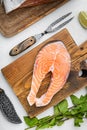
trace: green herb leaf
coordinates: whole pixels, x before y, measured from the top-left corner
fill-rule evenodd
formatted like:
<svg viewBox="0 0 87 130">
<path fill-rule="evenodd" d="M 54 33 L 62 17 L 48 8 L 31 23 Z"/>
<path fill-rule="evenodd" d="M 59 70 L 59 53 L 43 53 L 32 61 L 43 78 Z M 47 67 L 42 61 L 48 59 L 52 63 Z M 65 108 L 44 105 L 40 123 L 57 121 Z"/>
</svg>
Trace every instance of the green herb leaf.
<svg viewBox="0 0 87 130">
<path fill-rule="evenodd" d="M 87 112 L 87 102 L 83 103 L 79 105 L 80 107 L 80 111 L 83 112 Z"/>
<path fill-rule="evenodd" d="M 56 119 L 54 117 L 49 124 L 50 126 L 54 126 L 56 123 Z"/>
<path fill-rule="evenodd" d="M 87 94 L 83 96 L 79 96 L 81 97 L 79 98 L 74 95 L 69 96 L 71 97 L 71 102 L 72 100 L 73 106 L 69 108 L 68 109 L 68 104 L 67 100 L 64 100 L 58 104 L 59 105 L 54 106 L 54 114 L 49 116 L 44 117 L 40 119 L 36 118 L 37 117 L 32 118 L 28 117 L 29 116 L 24 117 L 24 119 L 26 123 L 29 127 L 24 130 L 29 130 L 31 128 L 36 127 L 36 130 L 41 130 L 46 128 L 50 128 L 56 125 L 59 126 L 61 126 L 65 121 L 69 119 L 74 118 L 74 125 L 80 127 L 81 123 L 83 123 L 83 119 L 86 118 L 87 118 Z"/>
<path fill-rule="evenodd" d="M 74 108 L 70 111 L 72 115 L 75 115 L 79 113 L 80 111 L 80 107 L 75 107 L 77 108 Z"/>
<path fill-rule="evenodd" d="M 80 103 L 82 103 L 87 102 L 87 93 L 85 96 L 81 95 L 80 98 Z"/>
<path fill-rule="evenodd" d="M 80 99 L 74 95 L 71 95 L 70 97 L 72 102 L 74 105 L 78 105 L 80 103 Z"/>
<path fill-rule="evenodd" d="M 59 110 L 58 105 L 57 105 L 55 106 L 54 107 L 54 115 L 60 115 L 61 114 Z"/>
<path fill-rule="evenodd" d="M 53 127 L 48 125 L 50 124 L 45 123 L 47 124 L 42 124 L 41 126 L 37 126 L 36 130 L 41 130 L 46 128 L 50 128 Z"/>
<path fill-rule="evenodd" d="M 59 111 L 63 114 L 68 111 L 68 103 L 66 99 L 63 100 L 63 101 L 58 104 Z"/>
<path fill-rule="evenodd" d="M 62 121 L 57 122 L 57 126 L 60 126 L 64 124 L 64 121 L 60 120 Z"/>
<path fill-rule="evenodd" d="M 57 121 L 62 119 L 64 116 L 62 115 L 58 116 L 56 116 L 56 119 Z"/>
<path fill-rule="evenodd" d="M 80 98 L 76 97 L 75 95 L 71 95 L 70 97 L 73 104 L 76 105 L 87 102 L 87 94 L 84 96 L 81 95 Z"/>
<path fill-rule="evenodd" d="M 51 119 L 51 116 L 47 116 L 45 117 L 44 117 L 40 119 L 39 120 L 39 124 L 42 124 L 46 122 L 47 123 L 50 119 L 51 121 L 50 117 Z"/>
<path fill-rule="evenodd" d="M 27 116 L 23 118 L 25 119 L 24 120 L 26 124 L 30 127 L 33 127 L 37 125 L 38 123 L 38 119 L 36 117 L 32 118 L 31 118 Z"/>
<path fill-rule="evenodd" d="M 82 118 L 78 118 L 78 117 L 74 119 L 74 125 L 78 127 L 80 127 L 80 123 L 83 123 L 83 119 Z"/>
</svg>

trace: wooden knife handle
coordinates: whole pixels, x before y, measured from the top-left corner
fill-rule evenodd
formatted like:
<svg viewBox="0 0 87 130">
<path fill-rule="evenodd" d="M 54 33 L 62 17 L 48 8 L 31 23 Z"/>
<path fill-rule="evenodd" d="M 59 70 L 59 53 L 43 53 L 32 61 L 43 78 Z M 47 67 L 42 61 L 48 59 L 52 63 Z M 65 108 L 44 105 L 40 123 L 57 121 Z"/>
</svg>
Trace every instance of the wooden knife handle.
<svg viewBox="0 0 87 130">
<path fill-rule="evenodd" d="M 31 46 L 35 43 L 36 43 L 36 40 L 34 36 L 32 36 L 28 38 L 14 47 L 13 47 L 9 53 L 10 56 L 14 56 L 22 52 Z"/>
</svg>

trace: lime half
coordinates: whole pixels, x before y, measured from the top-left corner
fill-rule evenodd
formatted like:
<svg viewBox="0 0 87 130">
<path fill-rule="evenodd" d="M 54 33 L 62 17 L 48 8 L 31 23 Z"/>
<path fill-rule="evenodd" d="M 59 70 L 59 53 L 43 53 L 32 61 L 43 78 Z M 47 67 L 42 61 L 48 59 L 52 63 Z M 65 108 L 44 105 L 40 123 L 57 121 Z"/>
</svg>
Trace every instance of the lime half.
<svg viewBox="0 0 87 130">
<path fill-rule="evenodd" d="M 87 29 L 87 12 L 83 11 L 82 10 L 79 14 L 79 21 L 82 26 L 86 29 Z"/>
</svg>

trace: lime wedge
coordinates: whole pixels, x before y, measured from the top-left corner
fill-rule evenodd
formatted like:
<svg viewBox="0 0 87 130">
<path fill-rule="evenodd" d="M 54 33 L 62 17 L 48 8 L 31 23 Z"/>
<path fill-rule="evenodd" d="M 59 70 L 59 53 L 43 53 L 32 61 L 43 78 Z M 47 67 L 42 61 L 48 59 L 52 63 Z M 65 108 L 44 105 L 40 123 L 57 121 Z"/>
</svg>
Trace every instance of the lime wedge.
<svg viewBox="0 0 87 130">
<path fill-rule="evenodd" d="M 86 29 L 87 29 L 87 12 L 83 11 L 82 10 L 79 14 L 79 21 L 82 26 Z"/>
</svg>

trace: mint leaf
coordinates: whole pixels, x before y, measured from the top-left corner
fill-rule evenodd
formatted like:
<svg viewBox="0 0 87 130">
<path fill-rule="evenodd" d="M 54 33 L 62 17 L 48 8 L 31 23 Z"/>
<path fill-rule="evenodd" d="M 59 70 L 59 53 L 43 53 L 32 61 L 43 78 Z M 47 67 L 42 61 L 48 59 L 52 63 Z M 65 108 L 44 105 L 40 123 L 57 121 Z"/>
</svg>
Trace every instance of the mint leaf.
<svg viewBox="0 0 87 130">
<path fill-rule="evenodd" d="M 72 110 L 71 108 L 71 111 L 70 111 L 72 115 L 75 115 L 79 113 L 81 109 L 80 110 L 81 106 L 80 105 L 76 107 L 75 106 Z"/>
<path fill-rule="evenodd" d="M 76 106 L 70 111 L 72 115 L 75 115 L 80 113 L 81 114 L 85 114 L 86 111 L 87 113 L 87 102 L 80 104 Z"/>
<path fill-rule="evenodd" d="M 83 112 L 87 112 L 87 102 L 83 103 L 79 105 L 80 107 L 80 111 Z"/>
<path fill-rule="evenodd" d="M 70 97 L 72 102 L 74 105 L 78 105 L 80 103 L 80 99 L 74 95 L 71 95 Z"/>
<path fill-rule="evenodd" d="M 37 126 L 36 130 L 41 130 L 47 128 L 51 128 L 53 126 L 50 126 L 50 125 L 46 123 L 47 124 L 42 124 L 41 126 Z"/>
<path fill-rule="evenodd" d="M 81 95 L 80 98 L 80 103 L 87 102 L 87 93 L 85 96 Z"/>
<path fill-rule="evenodd" d="M 45 117 L 44 117 L 40 119 L 39 120 L 39 124 L 42 124 L 46 122 L 47 123 L 50 119 L 51 121 L 50 117 L 51 119 L 51 116 L 47 116 Z"/>
<path fill-rule="evenodd" d="M 45 128 L 51 128 L 56 125 L 56 119 L 54 118 L 51 119 L 49 117 L 46 117 L 46 120 L 40 119 L 40 121 L 39 121 L 39 125 L 37 126 L 36 130 L 40 130 Z M 44 119 L 45 119 L 45 118 Z M 48 120 L 47 119 L 48 119 Z M 49 120 L 50 119 L 50 120 Z M 42 121 L 41 120 L 42 120 Z M 42 123 L 43 122 L 43 123 Z"/>
<path fill-rule="evenodd" d="M 58 104 L 59 111 L 63 114 L 68 111 L 68 103 L 66 99 L 63 100 L 63 101 Z"/>
<path fill-rule="evenodd" d="M 56 119 L 54 118 L 50 121 L 49 125 L 52 126 L 54 126 L 56 123 Z"/>
<path fill-rule="evenodd" d="M 83 123 L 83 119 L 82 118 L 78 118 L 78 117 L 74 119 L 74 125 L 78 127 L 80 127 L 80 123 Z"/>
<path fill-rule="evenodd" d="M 36 117 L 32 118 L 31 118 L 27 116 L 23 118 L 25 119 L 24 120 L 26 124 L 30 127 L 33 127 L 37 125 L 38 123 L 38 119 Z"/>
<path fill-rule="evenodd" d="M 56 120 L 58 120 L 58 121 L 62 119 L 63 117 L 63 115 L 59 115 L 61 116 L 56 116 Z"/>
<path fill-rule="evenodd" d="M 54 105 L 54 115 L 60 115 L 60 112 L 57 104 L 55 107 Z"/>
<path fill-rule="evenodd" d="M 62 121 L 57 122 L 57 126 L 60 126 L 64 124 L 64 121 L 60 120 Z"/>
<path fill-rule="evenodd" d="M 76 97 L 75 95 L 71 95 L 70 97 L 73 104 L 76 105 L 87 102 L 87 94 L 83 96 L 81 94 L 80 98 Z"/>
</svg>

